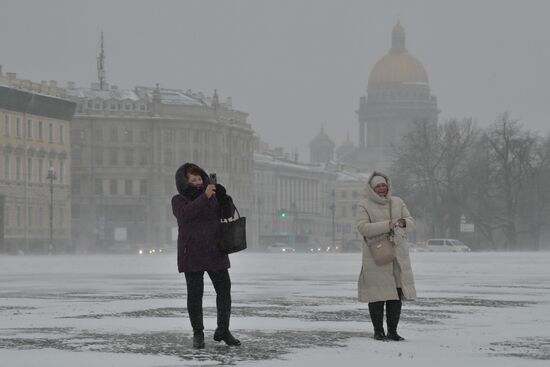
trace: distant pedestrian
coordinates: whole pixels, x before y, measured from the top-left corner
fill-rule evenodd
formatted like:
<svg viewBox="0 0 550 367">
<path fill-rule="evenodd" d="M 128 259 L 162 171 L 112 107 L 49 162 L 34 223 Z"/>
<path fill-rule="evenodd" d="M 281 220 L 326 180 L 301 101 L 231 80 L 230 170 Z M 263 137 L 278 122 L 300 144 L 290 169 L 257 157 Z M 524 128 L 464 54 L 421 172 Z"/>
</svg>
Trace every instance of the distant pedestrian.
<svg viewBox="0 0 550 367">
<path fill-rule="evenodd" d="M 391 184 L 389 179 L 385 174 L 374 172 L 370 177 L 365 188 L 366 196 L 358 205 L 357 229 L 366 241 L 363 246 L 362 267 L 358 283 L 358 294 L 360 302 L 368 302 L 370 316 L 374 329 L 374 338 L 378 340 L 405 340 L 397 332 L 402 306 L 402 300 L 413 300 L 416 296 L 414 281 L 406 239 L 407 232 L 414 228 L 415 223 L 403 200 L 395 196 L 391 196 Z M 392 251 L 389 262 L 382 265 L 378 265 L 376 249 L 380 250 L 383 245 Z M 386 335 L 383 328 L 384 304 L 386 309 L 388 335 Z"/>
<path fill-rule="evenodd" d="M 229 325 L 231 310 L 231 282 L 229 274 L 230 263 L 228 255 L 221 253 L 217 247 L 220 239 L 220 219 L 232 217 L 235 210 L 231 197 L 226 194 L 226 190 L 222 185 L 210 183 L 210 178 L 203 169 L 193 163 L 186 163 L 178 169 L 175 176 L 177 189 L 179 193 L 172 198 L 172 208 L 178 224 L 178 251 L 177 256 L 178 270 L 185 273 L 187 288 L 187 308 L 193 331 L 193 347 L 199 349 L 205 347 L 202 303 L 204 284 L 203 279 L 205 270 L 210 278 L 216 291 L 217 327 L 214 334 L 214 341 L 224 341 L 227 345 L 236 346 L 242 344 L 229 332 Z"/>
</svg>

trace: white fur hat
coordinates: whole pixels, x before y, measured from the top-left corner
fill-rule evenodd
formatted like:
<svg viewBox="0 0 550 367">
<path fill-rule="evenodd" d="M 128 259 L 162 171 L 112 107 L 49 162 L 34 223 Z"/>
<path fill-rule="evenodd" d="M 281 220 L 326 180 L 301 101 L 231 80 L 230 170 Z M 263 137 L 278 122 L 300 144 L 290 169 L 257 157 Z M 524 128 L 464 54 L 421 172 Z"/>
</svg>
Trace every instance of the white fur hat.
<svg viewBox="0 0 550 367">
<path fill-rule="evenodd" d="M 374 188 L 378 185 L 382 183 L 386 184 L 387 186 L 387 182 L 386 180 L 383 176 L 375 175 L 370 182 L 371 189 L 372 188 Z"/>
</svg>

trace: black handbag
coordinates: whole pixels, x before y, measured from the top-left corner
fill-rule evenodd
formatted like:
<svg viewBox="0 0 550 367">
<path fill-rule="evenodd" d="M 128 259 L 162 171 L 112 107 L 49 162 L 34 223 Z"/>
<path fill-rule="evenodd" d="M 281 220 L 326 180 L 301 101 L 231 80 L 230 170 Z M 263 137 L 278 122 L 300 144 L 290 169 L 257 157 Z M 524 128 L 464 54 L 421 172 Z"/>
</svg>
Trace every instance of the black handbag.
<svg viewBox="0 0 550 367">
<path fill-rule="evenodd" d="M 221 231 L 220 240 L 218 245 L 219 251 L 225 254 L 229 254 L 241 251 L 247 248 L 246 237 L 246 217 L 241 217 L 237 208 L 235 207 L 238 217 L 237 219 L 222 220 L 220 224 Z"/>
</svg>

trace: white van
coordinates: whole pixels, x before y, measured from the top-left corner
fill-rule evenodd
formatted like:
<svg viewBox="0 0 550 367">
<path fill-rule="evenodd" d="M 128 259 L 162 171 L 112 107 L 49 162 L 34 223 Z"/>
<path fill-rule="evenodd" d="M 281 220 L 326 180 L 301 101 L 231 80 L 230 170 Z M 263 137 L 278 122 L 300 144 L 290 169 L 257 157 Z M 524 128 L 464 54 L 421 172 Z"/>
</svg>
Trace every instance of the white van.
<svg viewBox="0 0 550 367">
<path fill-rule="evenodd" d="M 430 252 L 470 252 L 471 250 L 469 247 L 460 241 L 455 239 L 430 239 L 426 241 L 426 247 L 425 251 Z"/>
</svg>

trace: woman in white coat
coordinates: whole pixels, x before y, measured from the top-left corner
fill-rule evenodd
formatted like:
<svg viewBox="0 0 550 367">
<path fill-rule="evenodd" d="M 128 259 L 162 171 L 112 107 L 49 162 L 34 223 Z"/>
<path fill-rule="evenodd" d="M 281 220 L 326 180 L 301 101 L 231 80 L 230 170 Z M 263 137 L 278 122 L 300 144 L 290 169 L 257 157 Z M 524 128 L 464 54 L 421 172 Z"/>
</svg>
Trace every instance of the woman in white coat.
<svg viewBox="0 0 550 367">
<path fill-rule="evenodd" d="M 414 228 L 415 223 L 402 199 L 391 195 L 391 184 L 389 178 L 381 173 L 375 172 L 370 176 L 365 190 L 366 196 L 358 205 L 357 229 L 364 238 L 362 266 L 358 284 L 358 294 L 360 302 L 368 302 L 370 315 L 374 330 L 374 338 L 378 340 L 405 340 L 396 332 L 401 312 L 402 300 L 411 300 L 416 297 L 416 293 L 408 248 L 406 242 L 407 232 Z M 393 261 L 384 265 L 376 265 L 369 247 L 374 246 L 388 239 L 393 243 L 395 256 Z M 386 312 L 388 333 L 386 337 L 383 327 L 384 304 L 386 305 Z"/>
</svg>

